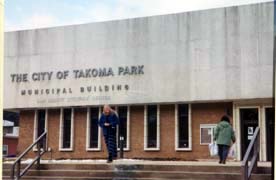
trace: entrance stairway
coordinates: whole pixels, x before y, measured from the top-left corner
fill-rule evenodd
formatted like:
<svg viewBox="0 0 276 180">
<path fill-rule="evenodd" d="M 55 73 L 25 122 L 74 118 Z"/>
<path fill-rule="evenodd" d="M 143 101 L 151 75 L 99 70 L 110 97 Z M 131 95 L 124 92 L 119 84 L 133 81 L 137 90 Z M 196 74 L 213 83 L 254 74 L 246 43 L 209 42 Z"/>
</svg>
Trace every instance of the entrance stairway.
<svg viewBox="0 0 276 180">
<path fill-rule="evenodd" d="M 236 162 L 229 163 L 225 165 L 220 165 L 216 162 L 189 162 L 167 161 L 146 161 L 124 160 L 117 160 L 110 164 L 103 162 L 91 163 L 67 163 L 43 163 L 42 159 L 40 170 L 36 170 L 34 165 L 22 179 L 37 180 L 91 180 L 95 179 L 104 180 L 114 179 L 113 180 L 120 179 L 129 180 L 133 179 L 142 180 L 152 180 L 165 179 L 170 180 L 174 179 L 197 180 L 209 180 L 213 179 L 218 180 L 241 180 L 241 170 L 240 163 Z M 251 176 L 252 180 L 271 180 L 271 167 L 258 165 L 257 173 Z M 3 164 L 3 179 L 6 180 L 10 179 L 11 170 L 11 164 Z M 27 164 L 22 164 L 23 168 Z"/>
</svg>

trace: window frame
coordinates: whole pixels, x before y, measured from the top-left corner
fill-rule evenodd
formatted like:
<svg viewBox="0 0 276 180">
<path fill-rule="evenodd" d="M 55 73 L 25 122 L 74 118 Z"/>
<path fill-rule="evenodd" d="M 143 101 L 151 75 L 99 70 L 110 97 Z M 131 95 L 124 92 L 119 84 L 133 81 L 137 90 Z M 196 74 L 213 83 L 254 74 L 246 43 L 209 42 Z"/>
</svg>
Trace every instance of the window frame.
<svg viewBox="0 0 276 180">
<path fill-rule="evenodd" d="M 38 111 L 41 110 L 45 110 L 45 131 L 48 132 L 48 109 L 36 109 L 35 112 L 34 121 L 33 136 L 33 142 L 35 142 L 38 137 L 37 138 L 38 132 Z M 48 134 L 46 137 L 46 147 L 48 147 Z M 37 151 L 38 150 L 36 145 L 35 147 L 34 145 L 33 150 L 33 151 Z"/>
<path fill-rule="evenodd" d="M 74 147 L 74 119 L 74 108 L 69 107 L 67 108 L 61 108 L 60 111 L 60 119 L 59 136 L 59 151 L 73 151 Z M 70 144 L 70 148 L 64 148 L 62 147 L 63 141 L 63 119 L 64 109 L 71 109 L 71 131 Z"/>
<path fill-rule="evenodd" d="M 217 124 L 200 124 L 200 145 L 210 145 L 208 144 L 215 142 L 213 140 L 215 128 L 216 128 Z M 209 143 L 202 143 L 202 136 L 201 129 L 203 129 L 204 128 L 210 128 L 214 130 L 211 132 L 211 142 Z"/>
<path fill-rule="evenodd" d="M 101 115 L 102 109 L 101 107 L 87 107 L 87 115 L 86 130 L 86 151 L 101 151 L 101 129 L 98 125 L 98 146 L 97 148 L 93 148 L 89 147 L 90 143 L 90 118 L 91 108 L 99 108 L 98 118 L 99 120 Z"/>
<path fill-rule="evenodd" d="M 178 104 L 175 104 L 175 151 L 192 151 L 192 127 L 191 112 L 192 114 L 191 109 L 191 104 L 188 104 L 186 102 L 187 106 L 188 105 L 188 127 L 189 131 L 188 136 L 189 146 L 186 148 L 180 148 L 179 145 L 179 131 L 178 114 L 179 105 L 180 104 L 185 104 L 185 103 L 181 103 L 180 103 Z"/>
<path fill-rule="evenodd" d="M 160 151 L 160 105 L 158 104 L 151 104 L 147 105 L 144 105 L 144 151 Z M 157 107 L 157 147 L 155 148 L 149 148 L 147 147 L 148 141 L 148 136 L 147 132 L 148 128 L 147 121 L 147 114 L 148 106 L 150 105 L 156 105 Z"/>
<path fill-rule="evenodd" d="M 243 109 L 254 109 L 254 108 L 258 109 L 258 125 L 261 126 L 262 126 L 262 124 L 261 105 L 259 103 L 249 104 L 243 104 L 235 103 L 234 106 L 235 104 L 236 117 L 236 121 L 234 121 L 236 124 L 235 131 L 237 147 L 237 159 L 240 160 L 241 160 L 242 154 L 241 136 L 241 119 L 240 110 Z M 262 146 L 260 148 L 260 154 L 259 156 L 261 161 L 263 157 Z M 261 142 L 261 135 L 260 137 L 260 144 Z M 262 133 L 262 131 L 259 132 L 261 133 L 260 136 Z M 261 130 L 261 127 L 260 128 Z"/>
</svg>

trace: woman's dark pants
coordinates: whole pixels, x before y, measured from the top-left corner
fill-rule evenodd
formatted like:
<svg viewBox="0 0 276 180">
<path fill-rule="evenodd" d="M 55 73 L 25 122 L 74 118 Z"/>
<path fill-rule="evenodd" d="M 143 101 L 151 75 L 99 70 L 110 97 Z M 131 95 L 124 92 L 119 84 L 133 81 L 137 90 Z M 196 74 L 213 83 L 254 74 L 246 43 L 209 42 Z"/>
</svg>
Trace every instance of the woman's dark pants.
<svg viewBox="0 0 276 180">
<path fill-rule="evenodd" d="M 114 159 L 112 158 L 117 158 L 117 151 L 116 134 L 116 128 L 112 128 L 111 127 L 107 128 L 107 133 L 104 137 L 108 152 L 108 160 L 111 161 Z"/>
<path fill-rule="evenodd" d="M 226 145 L 222 145 L 218 144 L 218 152 L 220 160 L 220 163 L 225 163 L 228 155 L 229 148 L 230 147 Z"/>
</svg>

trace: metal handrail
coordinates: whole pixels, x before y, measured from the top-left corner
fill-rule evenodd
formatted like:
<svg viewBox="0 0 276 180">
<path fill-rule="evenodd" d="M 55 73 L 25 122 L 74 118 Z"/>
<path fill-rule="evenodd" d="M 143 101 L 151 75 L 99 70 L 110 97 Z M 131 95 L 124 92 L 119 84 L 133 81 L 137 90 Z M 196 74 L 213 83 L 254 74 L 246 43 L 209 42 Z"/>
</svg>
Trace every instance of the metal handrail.
<svg viewBox="0 0 276 180">
<path fill-rule="evenodd" d="M 11 168 L 11 179 L 17 179 L 17 180 L 21 178 L 32 166 L 36 161 L 37 163 L 37 169 L 39 169 L 40 165 L 40 159 L 42 155 L 46 152 L 46 143 L 47 131 L 45 131 L 45 132 L 41 134 L 39 138 L 37 138 L 35 142 L 28 147 L 20 156 L 16 159 Z M 37 151 L 37 155 L 33 161 L 28 165 L 24 168 L 22 172 L 20 170 L 21 163 L 21 159 L 32 149 L 36 144 L 38 146 Z M 43 150 L 41 153 L 41 140 L 43 144 Z M 15 172 L 15 168 L 17 164 L 17 169 L 16 176 L 14 176 Z"/>
<path fill-rule="evenodd" d="M 253 137 L 251 140 L 249 145 L 247 149 L 241 165 L 241 175 L 242 175 L 241 179 L 244 180 L 249 180 L 252 173 L 257 171 L 257 162 L 259 157 L 260 147 L 260 129 L 258 126 L 255 130 Z M 253 155 L 251 159 L 250 164 L 249 163 L 249 157 L 253 150 Z"/>
</svg>

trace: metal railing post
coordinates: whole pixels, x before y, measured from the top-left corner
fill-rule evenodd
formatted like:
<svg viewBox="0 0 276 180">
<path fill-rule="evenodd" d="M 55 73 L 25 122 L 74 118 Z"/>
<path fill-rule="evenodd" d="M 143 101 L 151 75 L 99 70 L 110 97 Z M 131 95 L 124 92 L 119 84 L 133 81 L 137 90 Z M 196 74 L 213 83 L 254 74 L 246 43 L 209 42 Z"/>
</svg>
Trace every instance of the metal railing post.
<svg viewBox="0 0 276 180">
<path fill-rule="evenodd" d="M 247 172 L 248 167 L 245 165 L 246 166 L 242 166 L 241 169 L 241 180 L 246 180 L 248 176 L 248 170 Z"/>
<path fill-rule="evenodd" d="M 246 180 L 250 179 L 251 174 L 257 172 L 257 163 L 259 158 L 260 144 L 260 129 L 258 126 L 255 131 L 252 139 L 247 149 L 243 159 L 242 161 L 241 170 L 241 178 L 242 180 Z M 250 165 L 249 164 L 249 158 L 251 158 Z"/>
<path fill-rule="evenodd" d="M 32 166 L 36 161 L 37 163 L 37 169 L 41 168 L 40 167 L 40 160 L 41 156 L 47 152 L 46 149 L 46 141 L 47 133 L 46 131 L 38 137 L 33 144 L 30 145 L 15 161 L 12 165 L 11 170 L 11 179 L 20 179 Z M 35 159 L 28 165 L 22 170 L 22 172 L 20 171 L 21 161 L 24 156 L 35 146 L 37 146 L 37 155 Z M 41 147 L 43 144 L 43 150 L 41 153 Z M 15 170 L 15 169 L 17 169 L 16 173 Z"/>
<path fill-rule="evenodd" d="M 253 163 L 254 163 L 252 171 L 252 173 L 257 173 L 257 169 L 258 171 L 257 167 L 257 163 L 259 159 L 259 137 L 258 135 L 254 144 L 253 153 L 253 157 L 257 156 L 256 163 L 252 162 Z"/>
<path fill-rule="evenodd" d="M 16 175 L 16 179 L 19 179 L 20 177 L 20 170 L 21 166 L 20 168 L 21 164 L 21 160 L 20 159 L 17 163 L 17 170 Z"/>
<path fill-rule="evenodd" d="M 13 164 L 12 166 L 10 179 L 11 178 L 12 179 L 14 179 L 14 173 L 15 169 Z"/>
<path fill-rule="evenodd" d="M 40 167 L 40 160 L 41 146 L 41 141 L 39 141 L 37 145 L 38 145 L 37 150 L 37 154 L 38 158 L 36 168 L 38 171 Z"/>
<path fill-rule="evenodd" d="M 123 148 L 124 144 L 124 137 L 122 136 L 120 136 L 120 158 L 123 158 L 124 156 L 124 152 Z"/>
<path fill-rule="evenodd" d="M 46 143 L 47 139 L 47 133 L 43 139 L 43 150 L 46 151 L 47 151 L 47 146 L 46 148 L 47 142 Z"/>
</svg>

